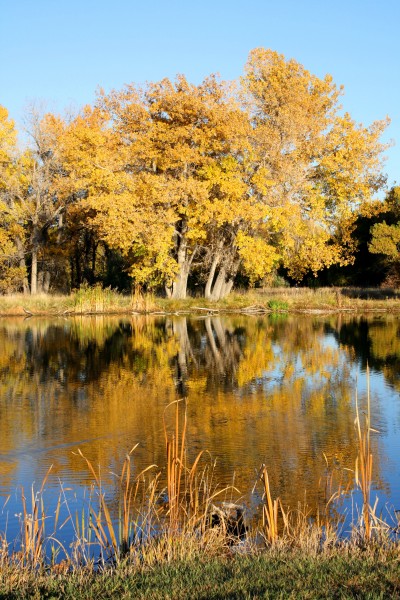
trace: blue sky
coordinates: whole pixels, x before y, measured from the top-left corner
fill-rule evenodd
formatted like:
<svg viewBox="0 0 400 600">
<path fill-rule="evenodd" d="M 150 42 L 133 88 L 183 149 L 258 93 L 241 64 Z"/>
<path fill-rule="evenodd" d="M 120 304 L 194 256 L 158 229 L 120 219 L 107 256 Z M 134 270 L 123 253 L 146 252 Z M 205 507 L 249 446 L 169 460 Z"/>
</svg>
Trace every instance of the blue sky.
<svg viewBox="0 0 400 600">
<path fill-rule="evenodd" d="M 182 73 L 195 83 L 212 72 L 218 72 L 225 80 L 240 77 L 250 49 L 261 46 L 276 50 L 289 58 L 293 57 L 319 77 L 331 72 L 336 83 L 346 86 L 342 103 L 356 121 L 366 124 L 389 115 L 392 121 L 384 139 L 391 139 L 397 144 L 387 151 L 388 160 L 386 166 L 390 185 L 400 178 L 400 38 L 398 31 L 400 20 L 400 3 L 396 0 L 381 0 L 381 4 L 368 0 L 327 1 L 301 0 L 250 0 L 154 1 L 148 3 L 131 0 L 0 0 L 0 101 L 20 126 L 26 106 L 33 101 L 45 101 L 49 110 L 61 111 L 69 107 L 76 108 L 94 101 L 96 87 L 120 88 L 126 83 L 152 81 Z"/>
</svg>

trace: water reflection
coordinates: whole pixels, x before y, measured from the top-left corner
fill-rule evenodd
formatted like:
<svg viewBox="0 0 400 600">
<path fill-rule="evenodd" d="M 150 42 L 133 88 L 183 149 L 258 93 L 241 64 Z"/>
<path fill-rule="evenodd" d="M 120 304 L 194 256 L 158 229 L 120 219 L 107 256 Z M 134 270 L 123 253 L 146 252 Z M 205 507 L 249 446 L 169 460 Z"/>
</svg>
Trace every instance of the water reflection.
<svg viewBox="0 0 400 600">
<path fill-rule="evenodd" d="M 0 490 L 4 496 L 20 484 L 27 486 L 34 480 L 39 481 L 52 462 L 54 487 L 57 477 L 76 486 L 86 486 L 90 480 L 83 461 L 75 453 L 79 447 L 92 462 L 103 465 L 104 481 L 112 486 L 110 471 L 117 471 L 126 452 L 139 441 L 134 461 L 138 470 L 151 463 L 164 466 L 163 416 L 165 408 L 173 399 L 188 398 L 188 447 L 192 458 L 202 449 L 208 449 L 217 460 L 216 477 L 223 484 L 234 480 L 247 502 L 261 462 L 268 465 L 273 493 L 292 506 L 304 500 L 304 490 L 311 505 L 322 500 L 321 491 L 326 457 L 338 474 L 349 477 L 355 461 L 354 394 L 356 371 L 369 363 L 373 370 L 373 423 L 379 424 L 380 434 L 373 439 L 375 483 L 387 495 L 398 491 L 397 475 L 391 474 L 397 450 L 394 434 L 399 424 L 398 404 L 400 343 L 399 320 L 394 317 L 383 318 L 345 317 L 336 315 L 328 318 L 293 317 L 283 318 L 224 316 L 199 318 L 142 316 L 129 319 L 100 317 L 50 320 L 43 319 L 4 319 L 0 322 Z"/>
</svg>

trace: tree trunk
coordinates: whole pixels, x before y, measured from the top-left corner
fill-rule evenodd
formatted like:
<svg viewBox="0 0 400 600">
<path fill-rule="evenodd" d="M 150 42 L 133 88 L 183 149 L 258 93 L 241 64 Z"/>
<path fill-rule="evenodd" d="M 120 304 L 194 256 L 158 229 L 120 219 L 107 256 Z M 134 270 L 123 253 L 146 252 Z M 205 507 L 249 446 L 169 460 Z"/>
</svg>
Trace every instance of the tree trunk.
<svg viewBox="0 0 400 600">
<path fill-rule="evenodd" d="M 37 260 L 38 256 L 37 249 L 35 246 L 31 254 L 31 285 L 30 287 L 31 291 L 31 295 L 36 295 L 37 293 Z"/>
<path fill-rule="evenodd" d="M 19 266 L 24 270 L 25 274 L 23 278 L 22 284 L 23 286 L 23 293 L 25 294 L 29 294 L 29 285 L 28 278 L 26 272 L 26 266 L 24 248 L 21 240 L 18 236 L 15 240 L 15 243 L 17 248 L 18 254 Z"/>
<path fill-rule="evenodd" d="M 220 299 L 222 299 L 228 296 L 232 289 L 234 283 L 234 279 L 235 278 L 231 277 L 223 284 L 220 295 Z"/>
<path fill-rule="evenodd" d="M 222 266 L 220 269 L 212 290 L 211 295 L 211 299 L 215 301 L 219 300 L 221 296 L 221 292 L 226 280 L 226 272 L 225 267 Z"/>
<path fill-rule="evenodd" d="M 223 264 L 220 269 L 212 290 L 210 298 L 214 301 L 217 301 L 224 298 L 231 292 L 233 285 L 235 276 L 238 270 L 240 263 L 238 259 L 229 269 L 229 275 L 226 268 Z"/>
<path fill-rule="evenodd" d="M 51 277 L 49 271 L 44 272 L 43 289 L 44 293 L 48 294 L 49 293 Z"/>
<path fill-rule="evenodd" d="M 171 297 L 174 299 L 185 299 L 187 295 L 187 283 L 190 270 L 196 251 L 196 247 L 190 256 L 188 256 L 188 246 L 186 234 L 187 230 L 186 224 L 182 223 L 180 228 L 181 230 L 179 234 L 178 242 L 179 244 L 177 253 L 178 271 L 176 278 L 172 285 L 172 292 Z"/>
<path fill-rule="evenodd" d="M 171 298 L 176 299 L 185 299 L 187 295 L 187 283 L 190 267 L 188 261 L 184 261 L 184 262 L 180 264 L 180 268 L 176 278 L 172 286 L 172 291 Z"/>
<path fill-rule="evenodd" d="M 43 291 L 44 277 L 44 273 L 43 271 L 39 271 L 37 277 L 37 293 L 42 293 Z"/>
<path fill-rule="evenodd" d="M 207 299 L 211 299 L 212 297 L 212 287 L 214 280 L 216 270 L 221 258 L 219 252 L 217 252 L 214 257 L 213 260 L 208 277 L 205 288 L 205 298 Z"/>
</svg>

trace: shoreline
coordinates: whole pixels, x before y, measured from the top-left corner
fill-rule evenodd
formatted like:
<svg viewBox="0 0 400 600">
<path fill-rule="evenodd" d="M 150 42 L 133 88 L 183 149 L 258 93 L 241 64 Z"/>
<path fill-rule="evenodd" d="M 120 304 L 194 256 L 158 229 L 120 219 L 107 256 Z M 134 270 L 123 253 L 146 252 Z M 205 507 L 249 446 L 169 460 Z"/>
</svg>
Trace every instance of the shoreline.
<svg viewBox="0 0 400 600">
<path fill-rule="evenodd" d="M 271 288 L 234 292 L 222 301 L 215 302 L 199 297 L 191 297 L 181 300 L 168 299 L 148 294 L 139 294 L 125 295 L 111 290 L 95 287 L 77 290 L 68 295 L 39 295 L 33 296 L 21 295 L 0 296 L 0 317 L 37 317 L 108 316 L 157 315 L 163 316 L 178 315 L 201 315 L 208 316 L 226 314 L 256 315 L 279 314 L 304 314 L 315 315 L 349 313 L 377 313 L 400 314 L 400 292 L 391 289 L 349 288 Z"/>
</svg>

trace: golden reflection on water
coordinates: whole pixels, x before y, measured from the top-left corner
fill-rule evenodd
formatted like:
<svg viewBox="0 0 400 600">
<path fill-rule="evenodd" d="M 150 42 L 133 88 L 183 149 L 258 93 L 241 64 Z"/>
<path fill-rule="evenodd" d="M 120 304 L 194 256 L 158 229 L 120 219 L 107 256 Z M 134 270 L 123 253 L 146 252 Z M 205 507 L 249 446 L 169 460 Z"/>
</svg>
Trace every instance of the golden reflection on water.
<svg viewBox="0 0 400 600">
<path fill-rule="evenodd" d="M 152 463 L 164 467 L 163 417 L 166 406 L 177 398 L 187 397 L 189 458 L 193 460 L 198 451 L 206 448 L 216 460 L 215 480 L 225 484 L 234 481 L 247 502 L 262 462 L 268 466 L 273 493 L 292 506 L 304 501 L 305 489 L 308 503 L 315 506 L 322 499 L 326 456 L 339 477 L 350 477 L 356 455 L 353 362 L 376 364 L 391 384 L 399 390 L 400 322 L 394 317 L 369 319 L 336 315 L 329 317 L 258 317 L 226 316 L 201 318 L 138 316 L 132 318 L 90 317 L 70 319 L 1 319 L 0 326 L 0 489 L 4 496 L 18 485 L 38 481 L 53 463 L 53 476 L 77 486 L 90 484 L 90 479 L 82 459 L 75 455 L 78 448 L 95 464 L 102 465 L 104 482 L 112 482 L 110 471 L 117 471 L 127 451 L 139 441 L 134 460 L 138 470 Z M 379 482 L 379 452 L 374 438 L 374 478 Z M 375 406 L 373 417 L 379 421 L 379 406 Z"/>
</svg>

